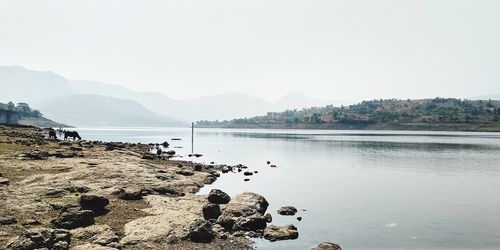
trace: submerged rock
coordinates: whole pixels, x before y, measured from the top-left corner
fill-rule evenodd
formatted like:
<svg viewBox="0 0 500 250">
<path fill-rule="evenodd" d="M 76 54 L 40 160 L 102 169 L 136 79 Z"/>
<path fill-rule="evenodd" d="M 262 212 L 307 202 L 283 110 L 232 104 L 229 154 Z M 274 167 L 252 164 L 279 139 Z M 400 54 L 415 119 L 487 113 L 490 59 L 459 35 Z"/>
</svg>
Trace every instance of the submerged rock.
<svg viewBox="0 0 500 250">
<path fill-rule="evenodd" d="M 264 231 L 264 238 L 270 241 L 286 240 L 291 239 L 297 239 L 299 235 L 297 229 L 294 225 L 289 225 L 281 227 L 273 225 L 268 226 Z"/>
<path fill-rule="evenodd" d="M 209 194 L 208 196 L 208 200 L 212 203 L 219 204 L 226 204 L 230 202 L 231 201 L 231 197 L 226 193 L 218 189 L 212 189 Z"/>
<path fill-rule="evenodd" d="M 284 206 L 286 207 L 281 207 L 277 212 L 281 215 L 287 215 L 292 216 L 296 214 L 297 213 L 297 209 L 295 207 L 291 206 Z"/>
<path fill-rule="evenodd" d="M 191 241 L 201 243 L 207 243 L 211 242 L 214 238 L 214 233 L 212 229 L 212 225 L 207 221 L 202 219 L 197 219 L 199 220 L 196 220 L 190 225 L 189 230 L 189 237 Z"/>
<path fill-rule="evenodd" d="M 342 248 L 338 245 L 334 243 L 330 242 L 324 242 L 313 248 L 311 249 L 314 250 L 342 250 Z"/>
</svg>

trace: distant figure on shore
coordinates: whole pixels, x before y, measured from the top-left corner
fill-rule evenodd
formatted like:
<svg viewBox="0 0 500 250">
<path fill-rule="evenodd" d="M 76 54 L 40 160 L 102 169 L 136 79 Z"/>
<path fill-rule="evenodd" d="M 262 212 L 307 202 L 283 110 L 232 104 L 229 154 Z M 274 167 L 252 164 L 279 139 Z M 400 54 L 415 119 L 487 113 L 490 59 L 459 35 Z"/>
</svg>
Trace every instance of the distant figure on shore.
<svg viewBox="0 0 500 250">
<path fill-rule="evenodd" d="M 52 129 L 50 130 L 49 131 L 49 139 L 54 138 L 52 139 L 57 139 L 56 132 Z"/>
<path fill-rule="evenodd" d="M 81 139 L 81 138 L 78 133 L 79 132 L 73 131 L 64 131 L 64 139 L 65 141 L 68 137 L 72 137 L 74 141 L 75 140 L 76 140 L 77 137 L 80 141 Z"/>
</svg>

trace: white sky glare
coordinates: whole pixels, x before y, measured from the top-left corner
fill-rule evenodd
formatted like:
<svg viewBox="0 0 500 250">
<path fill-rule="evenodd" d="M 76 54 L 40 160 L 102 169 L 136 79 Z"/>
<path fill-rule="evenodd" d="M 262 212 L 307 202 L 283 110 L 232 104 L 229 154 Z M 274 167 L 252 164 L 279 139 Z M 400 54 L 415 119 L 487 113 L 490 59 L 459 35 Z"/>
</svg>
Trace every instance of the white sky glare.
<svg viewBox="0 0 500 250">
<path fill-rule="evenodd" d="M 79 1 L 13 0 L 0 0 L 0 65 L 18 65 L 33 69 L 53 71 L 70 79 L 93 80 L 119 84 L 137 90 L 156 91 L 178 99 L 236 91 L 270 100 L 274 100 L 289 92 L 301 92 L 313 97 L 329 100 L 356 100 L 382 98 L 464 97 L 500 93 L 500 0 L 425 0 L 403 1 L 374 0 L 232 1 L 181 0 L 177 1 L 83 0 Z"/>
</svg>

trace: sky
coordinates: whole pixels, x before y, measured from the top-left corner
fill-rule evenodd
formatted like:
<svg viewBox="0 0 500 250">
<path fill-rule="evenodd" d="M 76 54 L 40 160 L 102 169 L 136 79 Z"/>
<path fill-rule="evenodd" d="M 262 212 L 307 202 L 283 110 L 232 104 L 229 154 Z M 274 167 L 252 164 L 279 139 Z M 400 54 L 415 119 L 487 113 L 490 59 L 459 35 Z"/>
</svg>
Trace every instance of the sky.
<svg viewBox="0 0 500 250">
<path fill-rule="evenodd" d="M 193 0 L 165 1 L 135 0 L 75 0 L 71 1 L 45 0 L 0 0 L 0 65 L 19 65 L 31 69 L 53 71 L 70 79 L 93 80 L 122 85 L 135 90 L 160 92 L 172 98 L 182 99 L 237 91 L 274 101 L 289 92 L 301 92 L 315 98 L 327 100 L 355 100 L 387 98 L 463 97 L 500 93 L 500 1 L 496 0 L 376 0 L 303 0 L 221 1 Z"/>
</svg>

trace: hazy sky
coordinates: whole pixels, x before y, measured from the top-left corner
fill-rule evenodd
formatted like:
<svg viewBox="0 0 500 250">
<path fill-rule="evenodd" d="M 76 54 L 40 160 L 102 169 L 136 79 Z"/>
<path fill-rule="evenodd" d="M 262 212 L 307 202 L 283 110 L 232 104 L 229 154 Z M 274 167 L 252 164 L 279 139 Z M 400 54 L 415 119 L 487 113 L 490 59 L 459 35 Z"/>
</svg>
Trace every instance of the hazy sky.
<svg viewBox="0 0 500 250">
<path fill-rule="evenodd" d="M 172 1 L 116 0 L 46 1 L 0 0 L 0 65 L 20 65 L 28 68 L 53 71 L 71 79 L 95 80 L 121 84 L 132 89 L 158 91 L 175 98 L 184 98 L 235 91 L 274 100 L 288 92 L 299 91 L 314 97 L 330 100 L 354 100 L 380 98 L 414 98 L 439 96 L 462 97 L 500 92 L 500 1 L 496 0 L 430 0 L 400 1 L 366 0 L 242 1 L 194 1 L 186 0 Z"/>
</svg>

